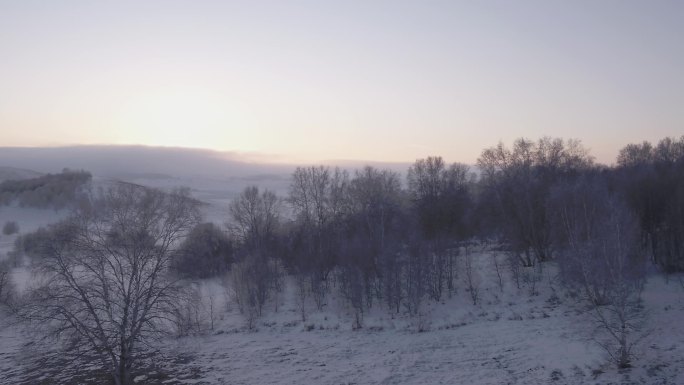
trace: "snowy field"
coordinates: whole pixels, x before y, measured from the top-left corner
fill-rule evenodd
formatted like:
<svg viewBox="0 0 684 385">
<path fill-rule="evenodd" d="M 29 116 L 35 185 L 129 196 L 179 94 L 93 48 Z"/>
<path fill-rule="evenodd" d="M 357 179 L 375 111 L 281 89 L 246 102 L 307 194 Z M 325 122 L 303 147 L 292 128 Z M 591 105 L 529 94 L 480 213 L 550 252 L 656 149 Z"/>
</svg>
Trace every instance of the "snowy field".
<svg viewBox="0 0 684 385">
<path fill-rule="evenodd" d="M 292 283 L 278 301 L 271 300 L 256 323 L 256 330 L 249 330 L 228 290 L 215 280 L 199 282 L 203 304 L 214 303 L 214 327 L 206 326 L 204 335 L 163 340 L 159 347 L 162 354 L 148 373 L 136 375 L 137 383 L 145 384 L 540 384 L 684 384 L 684 287 L 679 276 L 667 280 L 653 272 L 643 294 L 645 310 L 648 316 L 647 335 L 639 346 L 633 369 L 617 371 L 595 340 L 603 338 L 593 320 L 559 285 L 552 262 L 545 265 L 541 281 L 536 284 L 537 295 L 531 295 L 529 283 L 517 288 L 505 270 L 502 291 L 493 268 L 494 258 L 504 258 L 484 246 L 473 254 L 480 302 L 473 306 L 463 278 L 459 276 L 458 291 L 442 303 L 426 303 L 420 317 L 392 313 L 379 303 L 363 317 L 363 328 L 353 330 L 353 311 L 340 299 L 330 295 L 322 311 L 317 310 L 313 302 L 307 303 L 307 321 L 302 323 Z M 0 384 L 62 384 L 103 383 L 103 378 L 82 375 L 86 368 L 74 368 L 60 359 L 44 360 L 37 352 L 44 348 L 32 331 L 15 324 L 10 316 L 0 313 Z M 22 234 L 57 220 L 66 213 L 4 206 L 0 211 L 0 221 L 13 220 L 19 223 Z M 192 188 L 199 198 L 208 203 L 206 209 L 212 221 L 222 224 L 227 216 L 226 195 L 212 195 L 212 183 Z M 14 269 L 14 278 L 22 288 L 32 278 L 26 269 Z M 14 237 L 1 236 L 0 259 L 10 250 Z"/>
<path fill-rule="evenodd" d="M 178 354 L 186 358 L 168 369 L 173 373 L 159 383 L 242 384 L 678 384 L 684 383 L 684 331 L 680 325 L 684 316 L 684 291 L 677 280 L 666 283 L 662 278 L 653 276 L 644 294 L 650 333 L 640 346 L 634 368 L 621 372 L 615 369 L 594 339 L 592 318 L 562 294 L 549 277 L 539 284 L 539 294 L 531 297 L 526 290 L 507 285 L 502 295 L 492 280 L 482 279 L 482 303 L 474 307 L 463 289 L 442 304 L 430 304 L 422 317 L 394 315 L 379 307 L 365 316 L 362 329 L 354 330 L 351 311 L 331 297 L 323 311 L 316 311 L 313 302 L 309 304 L 307 322 L 302 323 L 292 293 L 285 296 L 278 312 L 274 312 L 272 302 L 254 331 L 247 330 L 244 319 L 226 293 L 213 282 L 203 283 L 215 288 L 206 290 L 204 300 L 209 302 L 210 292 L 217 304 L 214 329 L 199 337 L 169 338 L 162 349 L 164 360 L 176 363 Z M 0 383 L 29 384 L 36 380 L 31 332 L 6 324 L 0 333 Z M 492 259 L 490 253 L 480 253 L 476 258 L 483 267 Z M 43 383 L 69 383 L 67 374 L 63 382 L 48 376 Z M 138 376 L 138 383 L 156 383 L 143 376 Z M 54 376 L 65 375 L 55 370 Z"/>
<path fill-rule="evenodd" d="M 422 317 L 395 316 L 379 306 L 365 316 L 362 329 L 353 330 L 353 314 L 332 297 L 323 311 L 317 312 L 311 303 L 308 321 L 302 323 L 291 292 L 278 313 L 271 310 L 259 321 L 256 332 L 247 331 L 242 317 L 236 309 L 228 310 L 216 331 L 204 337 L 175 340 L 171 350 L 189 352 L 197 383 L 219 384 L 561 384 L 684 384 L 684 331 L 680 325 L 684 315 L 684 291 L 679 282 L 671 281 L 667 285 L 661 277 L 653 277 L 644 294 L 649 320 L 648 335 L 641 345 L 634 368 L 619 373 L 608 361 L 608 357 L 595 341 L 603 336 L 595 330 L 592 317 L 575 306 L 574 301 L 564 295 L 554 281 L 552 265 L 538 288 L 539 294 L 531 297 L 526 287 L 519 290 L 508 282 L 502 294 L 494 277 L 483 272 L 491 270 L 492 253 L 484 252 L 474 256 L 479 263 L 482 295 L 480 304 L 473 306 L 468 293 L 461 290 L 445 303 L 428 305 Z"/>
</svg>

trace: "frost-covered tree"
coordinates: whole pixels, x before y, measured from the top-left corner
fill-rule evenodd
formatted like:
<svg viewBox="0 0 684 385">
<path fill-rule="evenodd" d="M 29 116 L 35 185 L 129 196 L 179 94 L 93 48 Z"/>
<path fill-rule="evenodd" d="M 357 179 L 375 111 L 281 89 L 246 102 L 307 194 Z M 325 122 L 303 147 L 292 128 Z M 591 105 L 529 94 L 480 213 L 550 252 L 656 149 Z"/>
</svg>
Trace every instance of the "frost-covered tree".
<svg viewBox="0 0 684 385">
<path fill-rule="evenodd" d="M 229 225 L 240 246 L 237 257 L 239 261 L 234 267 L 231 273 L 234 297 L 247 320 L 248 326 L 252 327 L 256 316 L 260 316 L 264 305 L 272 293 L 280 290 L 281 282 L 281 271 L 280 264 L 276 256 L 277 250 L 276 243 L 281 211 L 281 201 L 272 191 L 266 190 L 262 191 L 256 186 L 249 186 L 230 204 L 231 221 Z"/>
<path fill-rule="evenodd" d="M 251 186 L 246 188 L 238 197 L 231 202 L 230 207 L 231 221 L 229 225 L 236 237 L 240 240 L 244 247 L 252 251 L 259 250 L 266 250 L 273 242 L 279 221 L 281 206 L 280 201 L 274 192 L 268 190 L 260 191 L 257 186 Z"/>
<path fill-rule="evenodd" d="M 402 193 L 399 175 L 389 170 L 381 170 L 368 166 L 356 171 L 348 190 L 349 209 L 346 216 L 343 240 L 340 244 L 340 279 L 343 284 L 343 293 L 358 314 L 362 314 L 364 306 L 370 306 L 374 297 L 384 297 L 390 305 L 397 293 L 391 289 L 399 287 L 397 281 L 399 264 L 397 251 L 401 242 L 396 237 L 397 229 L 400 225 L 402 204 Z"/>
<path fill-rule="evenodd" d="M 648 142 L 627 145 L 621 150 L 617 160 L 619 165 L 614 171 L 617 187 L 623 192 L 630 207 L 638 216 L 641 233 L 641 242 L 649 251 L 654 261 L 667 273 L 684 271 L 684 136 L 678 139 L 665 137 L 654 146 Z"/>
<path fill-rule="evenodd" d="M 212 223 L 202 223 L 192 229 L 175 254 L 172 263 L 172 269 L 178 273 L 180 277 L 195 278 L 203 278 L 214 277 L 226 272 L 233 261 L 235 252 L 233 243 L 229 236 L 220 228 Z"/>
<path fill-rule="evenodd" d="M 288 200 L 295 220 L 291 235 L 294 240 L 289 243 L 292 247 L 290 255 L 292 259 L 288 263 L 301 274 L 308 276 L 310 284 L 310 293 L 319 309 L 323 307 L 327 289 L 327 283 L 328 277 L 338 262 L 340 234 L 343 228 L 343 220 L 348 210 L 348 199 L 349 177 L 347 172 L 338 168 L 332 169 L 323 166 L 313 167 L 298 167 L 293 174 Z"/>
<path fill-rule="evenodd" d="M 633 349 L 639 339 L 644 314 L 640 302 L 640 297 L 646 273 L 644 252 L 639 241 L 639 231 L 637 219 L 620 197 L 610 193 L 605 181 L 596 175 L 581 178 L 573 182 L 559 184 L 554 188 L 550 205 L 556 214 L 552 222 L 556 246 L 559 250 L 558 258 L 562 277 L 568 286 L 575 289 L 589 306 L 596 321 L 608 338 L 598 340 L 620 368 L 628 367 L 633 357 Z"/>
<path fill-rule="evenodd" d="M 515 141 L 511 149 L 502 144 L 484 150 L 478 160 L 478 165 L 482 173 L 482 186 L 485 192 L 484 196 L 490 199 L 483 204 L 496 208 L 496 214 L 487 225 L 491 227 L 498 227 L 511 251 L 519 256 L 521 264 L 528 267 L 551 258 L 552 254 L 551 239 L 549 231 L 549 217 L 546 204 L 549 189 L 558 180 L 586 169 L 593 163 L 592 159 L 579 141 L 547 138 L 542 138 L 536 142 L 522 138 Z"/>
<path fill-rule="evenodd" d="M 468 169 L 466 165 L 455 163 L 448 166 L 441 157 L 432 156 L 427 158 L 418 160 L 409 168 L 407 176 L 408 192 L 413 204 L 413 210 L 423 238 L 428 246 L 424 258 L 429 295 L 435 300 L 440 301 L 445 286 L 451 294 L 454 288 L 456 257 L 454 243 L 467 237 L 470 229 L 467 225 L 467 216 L 471 200 L 468 188 Z"/>
<path fill-rule="evenodd" d="M 68 346 L 77 346 L 97 358 L 111 375 L 117 385 L 132 384 L 131 374 L 147 343 L 152 339 L 171 331 L 169 323 L 177 301 L 174 282 L 170 278 L 168 268 L 175 250 L 186 234 L 199 221 L 198 204 L 188 196 L 187 189 L 168 193 L 127 184 L 119 184 L 94 196 L 60 226 L 65 230 L 54 233 L 42 258 L 34 265 L 41 284 L 29 293 L 26 304 L 21 308 L 20 316 L 45 328 L 48 335 L 66 342 Z"/>
</svg>

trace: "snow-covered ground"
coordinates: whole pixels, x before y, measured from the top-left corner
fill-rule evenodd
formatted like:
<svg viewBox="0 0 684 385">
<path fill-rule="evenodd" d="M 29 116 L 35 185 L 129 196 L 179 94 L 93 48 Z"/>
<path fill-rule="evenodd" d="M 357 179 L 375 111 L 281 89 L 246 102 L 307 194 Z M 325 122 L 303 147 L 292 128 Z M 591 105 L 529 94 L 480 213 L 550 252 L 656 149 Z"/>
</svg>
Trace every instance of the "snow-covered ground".
<svg viewBox="0 0 684 385">
<path fill-rule="evenodd" d="M 279 299 L 278 312 L 273 301 L 267 305 L 254 330 L 247 330 L 244 319 L 226 291 L 216 280 L 200 282 L 204 302 L 215 301 L 215 323 L 203 335 L 169 339 L 163 342 L 161 365 L 172 369 L 172 375 L 163 378 L 138 376 L 138 383 L 259 384 L 679 384 L 684 384 L 684 287 L 677 276 L 668 280 L 655 273 L 651 274 L 643 296 L 649 334 L 640 345 L 633 368 L 623 371 L 616 370 L 596 341 L 597 335 L 592 319 L 557 283 L 552 262 L 545 266 L 542 280 L 537 285 L 538 295 L 531 295 L 529 284 L 517 288 L 506 270 L 502 292 L 493 266 L 494 251 L 483 247 L 473 254 L 480 297 L 478 305 L 473 305 L 461 273 L 457 292 L 440 303 L 426 303 L 420 317 L 391 313 L 379 303 L 363 317 L 363 328 L 353 330 L 354 315 L 343 300 L 332 294 L 321 312 L 311 302 L 307 304 L 308 320 L 302 323 L 292 284 Z M 14 324 L 10 316 L 0 313 L 0 384 L 101 383 L 102 380 L 73 377 L 75 373 L 41 366 L 32 332 Z M 2 207 L 0 219 L 17 221 L 23 233 L 59 219 L 62 214 L 53 211 Z M 227 218 L 227 194 L 212 195 L 212 182 L 192 187 L 198 198 L 208 203 L 206 210 L 215 216 L 210 219 L 220 224 Z M 0 256 L 7 252 L 13 238 L 4 236 Z M 15 279 L 31 280 L 26 269 L 15 271 Z"/>
<path fill-rule="evenodd" d="M 313 304 L 309 304 L 310 316 L 302 323 L 291 293 L 277 314 L 271 309 L 257 324 L 257 331 L 247 331 L 242 317 L 234 306 L 226 312 L 214 331 L 203 337 L 175 340 L 172 349 L 190 352 L 199 383 L 222 384 L 572 384 L 684 384 L 684 331 L 681 326 L 684 315 L 684 290 L 676 280 L 666 284 L 662 277 L 652 276 L 644 293 L 649 334 L 638 349 L 634 368 L 620 372 L 609 362 L 606 354 L 594 340 L 602 336 L 589 315 L 582 311 L 556 284 L 551 263 L 538 289 L 539 294 L 531 297 L 528 288 L 518 289 L 508 282 L 501 294 L 490 267 L 492 253 L 485 251 L 475 255 L 480 278 L 481 302 L 473 307 L 468 293 L 461 289 L 451 298 L 439 304 L 433 303 L 425 308 L 424 317 L 391 314 L 380 306 L 364 316 L 363 329 L 353 330 L 353 315 L 343 304 L 331 298 L 323 311 L 317 312 Z"/>
<path fill-rule="evenodd" d="M 244 319 L 223 289 L 214 282 L 205 282 L 204 301 L 212 296 L 217 303 L 214 328 L 202 336 L 170 338 L 163 349 L 168 357 L 181 353 L 189 358 L 174 368 L 178 373 L 167 383 L 234 384 L 684 384 L 684 331 L 680 325 L 684 317 L 684 290 L 675 278 L 668 283 L 660 276 L 652 276 L 644 293 L 650 335 L 641 343 L 634 369 L 620 372 L 609 363 L 605 354 L 593 339 L 594 324 L 554 282 L 551 264 L 543 281 L 538 284 L 539 295 L 531 296 L 527 287 L 519 290 L 508 282 L 502 294 L 487 268 L 493 255 L 486 251 L 475 255 L 481 279 L 481 303 L 474 307 L 468 293 L 461 289 L 450 299 L 426 306 L 423 318 L 392 314 L 380 306 L 364 316 L 363 329 L 352 330 L 353 316 L 343 303 L 333 296 L 323 311 L 316 311 L 313 303 L 308 304 L 309 319 L 302 323 L 295 302 L 294 293 L 284 293 L 279 311 L 275 313 L 272 302 L 257 323 L 257 331 L 247 331 Z M 0 383 L 20 383 L 29 376 L 27 357 L 32 345 L 24 346 L 29 339 L 20 333 L 17 325 L 0 330 Z"/>
</svg>

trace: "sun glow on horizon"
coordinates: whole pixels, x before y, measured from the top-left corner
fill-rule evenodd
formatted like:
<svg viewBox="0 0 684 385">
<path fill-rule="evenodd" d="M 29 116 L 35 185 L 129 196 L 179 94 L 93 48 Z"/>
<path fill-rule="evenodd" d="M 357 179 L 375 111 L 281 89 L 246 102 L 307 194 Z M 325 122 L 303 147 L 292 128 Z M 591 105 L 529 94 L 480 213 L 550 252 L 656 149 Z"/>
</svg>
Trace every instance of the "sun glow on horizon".
<svg viewBox="0 0 684 385">
<path fill-rule="evenodd" d="M 153 146 L 200 148 L 218 150 L 229 148 L 238 148 L 242 151 L 255 151 L 251 144 L 252 138 L 248 130 L 241 129 L 247 124 L 238 108 L 233 108 L 218 95 L 196 90 L 174 89 L 142 93 L 128 100 L 113 119 L 112 126 L 120 143 L 136 143 Z"/>
</svg>

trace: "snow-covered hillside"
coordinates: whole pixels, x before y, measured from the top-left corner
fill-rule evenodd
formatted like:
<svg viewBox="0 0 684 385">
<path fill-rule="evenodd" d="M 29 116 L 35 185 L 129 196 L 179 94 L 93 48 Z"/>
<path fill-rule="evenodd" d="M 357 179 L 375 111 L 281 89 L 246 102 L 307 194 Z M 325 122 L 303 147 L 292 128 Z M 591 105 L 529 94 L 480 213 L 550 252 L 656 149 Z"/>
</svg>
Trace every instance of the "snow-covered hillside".
<svg viewBox="0 0 684 385">
<path fill-rule="evenodd" d="M 430 303 L 418 317 L 391 313 L 379 305 L 363 318 L 363 328 L 355 330 L 353 312 L 337 298 L 330 298 L 322 311 L 316 311 L 313 303 L 307 304 L 311 313 L 306 322 L 301 322 L 294 293 L 287 293 L 277 314 L 272 308 L 257 323 L 257 331 L 246 331 L 244 318 L 226 296 L 228 307 L 217 326 L 204 337 L 178 339 L 169 347 L 172 351 L 186 351 L 192 358 L 183 381 L 212 384 L 616 384 L 684 384 L 684 331 L 680 326 L 684 313 L 684 289 L 676 279 L 668 283 L 660 276 L 652 275 L 643 295 L 648 320 L 647 335 L 639 346 L 635 368 L 617 371 L 597 342 L 605 337 L 590 314 L 584 311 L 556 282 L 553 264 L 547 265 L 543 280 L 537 284 L 538 295 L 530 295 L 528 285 L 517 289 L 511 281 L 505 282 L 502 293 L 490 266 L 495 254 L 485 249 L 474 255 L 481 294 L 480 303 L 473 307 L 469 294 L 463 289 L 442 303 Z"/>
<path fill-rule="evenodd" d="M 282 298 L 277 313 L 272 302 L 252 332 L 246 328 L 244 319 L 226 291 L 215 281 L 203 281 L 203 302 L 213 301 L 215 308 L 213 331 L 207 324 L 204 335 L 166 339 L 161 346 L 167 365 L 161 364 L 158 370 L 168 372 L 167 376 L 139 375 L 138 383 L 256 384 L 626 384 L 684 384 L 684 330 L 680 327 L 684 314 L 684 289 L 675 278 L 666 283 L 661 276 L 652 275 L 643 296 L 649 320 L 648 327 L 649 334 L 640 346 L 634 368 L 623 371 L 616 370 L 595 340 L 602 338 L 590 315 L 582 310 L 555 282 L 553 264 L 547 265 L 542 282 L 537 284 L 538 295 L 530 295 L 528 286 L 518 289 L 509 280 L 501 292 L 490 267 L 494 254 L 485 249 L 474 255 L 481 294 L 481 302 L 475 307 L 463 288 L 443 303 L 427 305 L 419 317 L 391 313 L 379 305 L 364 317 L 362 329 L 353 330 L 353 313 L 337 298 L 331 297 L 322 311 L 317 311 L 312 303 L 307 304 L 309 316 L 306 322 L 301 322 L 294 293 L 290 289 Z M 35 372 L 38 368 L 30 355 L 35 347 L 29 331 L 8 324 L 6 316 L 0 336 L 0 383 L 68 383 L 69 375 L 52 367 L 50 375 L 37 382 Z"/>
<path fill-rule="evenodd" d="M 473 251 L 475 285 L 479 288 L 479 303 L 473 306 L 461 265 L 456 294 L 440 303 L 426 303 L 418 316 L 389 311 L 380 303 L 364 315 L 361 328 L 354 328 L 354 313 L 341 298 L 331 294 L 322 310 L 318 310 L 311 299 L 306 303 L 307 321 L 302 322 L 293 282 L 286 281 L 286 289 L 282 295 L 268 303 L 254 330 L 249 329 L 232 296 L 229 282 L 227 287 L 217 280 L 199 281 L 204 320 L 202 335 L 162 339 L 155 347 L 162 352 L 161 358 L 151 362 L 147 372 L 136 374 L 137 383 L 145 384 L 564 384 L 684 384 L 684 287 L 677 276 L 667 280 L 657 273 L 651 274 L 642 296 L 648 320 L 645 337 L 639 346 L 633 368 L 618 372 L 597 342 L 604 337 L 589 314 L 558 283 L 555 264 L 547 263 L 533 293 L 530 282 L 517 287 L 508 271 L 504 271 L 501 288 L 493 264 L 496 257 L 501 265 L 503 256 L 484 244 Z M 0 314 L 0 384 L 96 384 L 106 380 L 89 373 L 88 367 L 75 367 L 58 355 L 46 361 L 41 354 L 50 343 L 37 341 L 35 331 L 25 329 L 8 314 Z M 225 220 L 230 193 L 220 193 L 223 181 L 189 181 L 161 178 L 134 181 L 164 189 L 193 182 L 193 194 L 204 203 L 210 220 L 220 224 Z M 17 221 L 22 234 L 61 219 L 67 213 L 10 206 L 0 208 L 0 219 Z M 16 268 L 12 274 L 21 288 L 29 284 L 32 277 L 26 268 Z M 4 256 L 11 248 L 15 235 L 0 238 L 0 256 Z M 95 183 L 103 186 L 111 182 L 96 178 Z M 212 305 L 212 316 L 205 313 Z"/>
<path fill-rule="evenodd" d="M 0 182 L 7 180 L 19 180 L 33 178 L 40 176 L 44 174 L 31 170 L 11 167 L 4 166 L 0 166 Z"/>
</svg>

